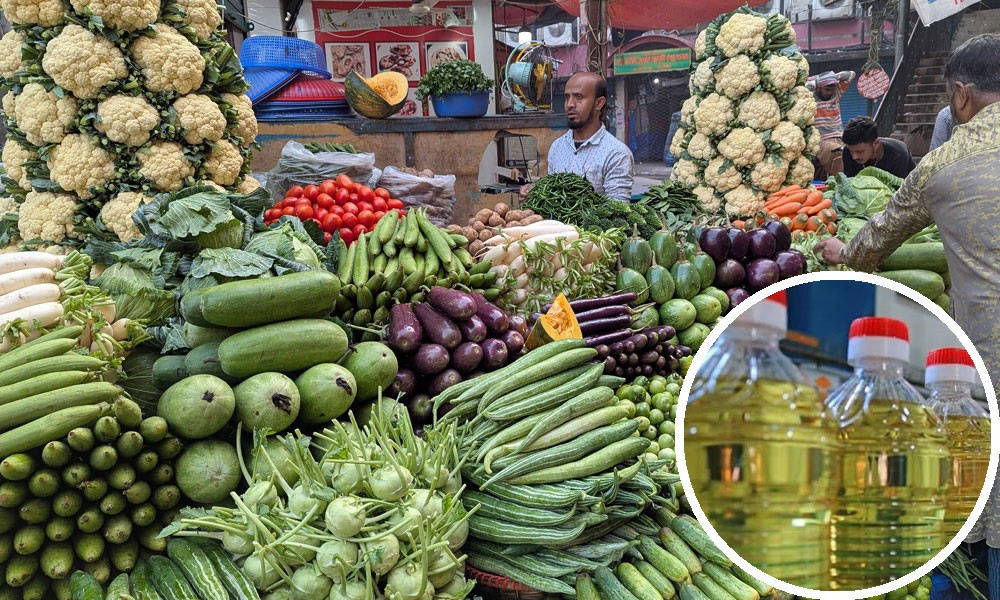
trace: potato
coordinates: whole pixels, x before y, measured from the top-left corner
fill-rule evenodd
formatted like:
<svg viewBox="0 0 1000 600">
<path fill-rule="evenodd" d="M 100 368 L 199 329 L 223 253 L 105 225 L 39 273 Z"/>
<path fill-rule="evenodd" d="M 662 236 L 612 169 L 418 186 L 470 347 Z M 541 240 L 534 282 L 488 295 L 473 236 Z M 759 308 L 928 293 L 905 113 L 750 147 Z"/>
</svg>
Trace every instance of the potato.
<svg viewBox="0 0 1000 600">
<path fill-rule="evenodd" d="M 506 214 L 506 218 L 508 222 L 515 221 L 520 221 L 523 217 L 523 211 L 519 210 L 511 210 Z"/>
<path fill-rule="evenodd" d="M 506 223 L 506 227 L 518 227 L 523 225 L 524 223 L 521 221 L 514 221 Z"/>
<path fill-rule="evenodd" d="M 478 239 L 484 242 L 488 240 L 495 235 L 496 235 L 495 231 L 488 229 L 484 229 L 483 231 L 479 232 Z"/>
<path fill-rule="evenodd" d="M 478 239 L 479 232 L 473 228 L 467 227 L 462 230 L 461 235 L 465 236 L 468 241 L 473 241 Z"/>
<path fill-rule="evenodd" d="M 535 215 L 534 211 L 530 209 L 525 209 L 521 211 L 522 213 L 522 220 L 526 217 Z"/>
<path fill-rule="evenodd" d="M 528 225 L 544 220 L 542 216 L 535 214 L 531 214 L 533 215 L 523 218 L 521 222 L 526 225 Z"/>
<path fill-rule="evenodd" d="M 467 249 L 471 255 L 476 256 L 484 247 L 484 243 L 478 240 L 475 240 L 468 245 Z"/>
<path fill-rule="evenodd" d="M 477 233 L 483 230 L 486 226 L 484 223 L 477 221 L 471 224 L 472 227 Z"/>
<path fill-rule="evenodd" d="M 449 224 L 446 229 L 450 232 L 461 234 L 462 232 L 462 227 L 456 224 Z"/>
<path fill-rule="evenodd" d="M 501 202 L 496 204 L 494 210 L 499 216 L 504 217 L 508 212 L 511 208 L 506 204 Z"/>
<path fill-rule="evenodd" d="M 501 226 L 505 224 L 505 220 L 497 214 L 494 214 L 488 219 L 487 224 L 492 227 L 497 227 Z"/>
<path fill-rule="evenodd" d="M 494 213 L 489 208 L 484 208 L 477 212 L 475 216 L 475 220 L 484 223 L 486 223 Z"/>
</svg>

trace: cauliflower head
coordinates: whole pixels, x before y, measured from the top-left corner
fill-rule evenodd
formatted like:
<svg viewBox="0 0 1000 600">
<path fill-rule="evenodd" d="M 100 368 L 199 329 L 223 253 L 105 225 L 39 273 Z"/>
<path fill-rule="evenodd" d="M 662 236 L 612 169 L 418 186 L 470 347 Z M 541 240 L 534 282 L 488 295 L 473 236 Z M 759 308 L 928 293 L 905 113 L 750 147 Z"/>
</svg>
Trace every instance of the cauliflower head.
<svg viewBox="0 0 1000 600">
<path fill-rule="evenodd" d="M 259 181 L 253 177 L 248 175 L 247 174 L 240 183 L 238 183 L 235 189 L 236 193 L 246 195 L 251 193 L 262 187 Z"/>
<path fill-rule="evenodd" d="M 691 96 L 682 103 L 681 112 L 681 119 L 691 118 L 694 114 L 701 101 L 701 99 L 695 96 Z"/>
<path fill-rule="evenodd" d="M 0 0 L 0 9 L 11 23 L 17 25 L 39 25 L 45 27 L 54 27 L 64 22 L 64 8 L 61 0 Z"/>
<path fill-rule="evenodd" d="M 694 122 L 698 131 L 711 136 L 721 136 L 729 129 L 729 124 L 735 117 L 733 102 L 728 98 L 717 93 L 712 93 L 699 103 L 693 114 Z"/>
<path fill-rule="evenodd" d="M 706 60 L 701 62 L 691 75 L 689 83 L 689 90 L 692 95 L 706 95 L 714 90 L 715 78 L 715 73 L 713 70 L 714 60 Z"/>
<path fill-rule="evenodd" d="M 132 216 L 141 204 L 152 202 L 153 198 L 140 192 L 124 192 L 117 195 L 104 204 L 100 212 L 101 220 L 107 228 L 114 232 L 122 242 L 128 242 L 143 236 L 132 220 Z"/>
<path fill-rule="evenodd" d="M 67 238 L 83 239 L 74 229 L 74 219 L 76 204 L 76 200 L 72 195 L 47 192 L 41 192 L 29 191 L 19 213 L 18 226 L 21 237 L 25 240 L 42 240 L 48 242 L 58 243 Z"/>
<path fill-rule="evenodd" d="M 51 180 L 65 190 L 75 192 L 81 199 L 88 199 L 94 196 L 91 188 L 104 186 L 115 177 L 115 156 L 100 146 L 94 138 L 85 134 L 68 134 L 63 141 L 49 152 L 47 159 Z"/>
<path fill-rule="evenodd" d="M 213 181 L 223 186 L 233 185 L 240 174 L 243 163 L 243 158 L 238 148 L 226 140 L 220 140 L 213 144 L 212 148 L 203 165 L 205 171 Z"/>
<path fill-rule="evenodd" d="M 159 112 L 142 96 L 113 95 L 99 103 L 97 109 L 98 118 L 95 123 L 95 128 L 114 142 L 124 144 L 131 147 L 141 146 L 149 140 L 151 131 L 157 127 L 160 121 Z"/>
<path fill-rule="evenodd" d="M 131 43 L 130 50 L 133 59 L 142 71 L 147 89 L 154 92 L 171 91 L 186 95 L 202 86 L 205 61 L 197 47 L 175 29 L 165 24 L 159 24 L 155 36 L 143 35 Z"/>
<path fill-rule="evenodd" d="M 142 176 L 149 180 L 158 191 L 173 191 L 183 188 L 185 179 L 194 175 L 195 167 L 185 156 L 183 146 L 175 142 L 169 142 L 157 141 L 139 151 L 138 156 L 140 167 L 139 171 Z"/>
<path fill-rule="evenodd" d="M 732 216 L 749 216 L 754 214 L 763 208 L 765 203 L 765 198 L 763 192 L 758 192 L 748 185 L 740 185 L 724 194 L 726 214 Z"/>
<path fill-rule="evenodd" d="M 693 188 L 693 193 L 705 210 L 709 212 L 717 212 L 721 206 L 721 200 L 712 188 L 702 185 L 700 185 Z"/>
<path fill-rule="evenodd" d="M 707 55 L 707 36 L 708 28 L 701 30 L 697 36 L 694 47 L 696 60 L 703 60 Z"/>
<path fill-rule="evenodd" d="M 8 196 L 0 196 L 0 215 L 11 214 L 18 214 L 21 205 L 12 197 Z"/>
<path fill-rule="evenodd" d="M 30 83 L 25 85 L 22 92 L 17 98 L 14 109 L 15 120 L 29 142 L 37 146 L 61 142 L 66 135 L 67 130 L 73 125 L 77 115 L 78 101 L 69 94 L 60 99 L 54 92 L 46 91 L 42 84 Z"/>
<path fill-rule="evenodd" d="M 185 12 L 184 23 L 192 27 L 200 38 L 208 38 L 214 30 L 218 29 L 222 22 L 222 18 L 219 11 L 219 8 L 215 0 L 178 0 L 178 4 Z"/>
<path fill-rule="evenodd" d="M 31 189 L 30 181 L 27 171 L 23 166 L 26 161 L 37 157 L 35 151 L 24 146 L 12 139 L 8 139 L 5 144 L 0 155 L 0 160 L 3 164 L 3 168 L 8 177 L 15 181 L 19 187 L 25 190 Z"/>
<path fill-rule="evenodd" d="M 787 185 L 796 184 L 805 187 L 812 181 L 815 174 L 815 170 L 811 160 L 803 157 L 792 162 L 789 169 L 786 181 Z"/>
<path fill-rule="evenodd" d="M 704 171 L 704 182 L 719 192 L 725 192 L 738 186 L 742 183 L 743 177 L 741 172 L 732 163 L 727 163 L 725 158 L 720 156 L 710 160 Z"/>
<path fill-rule="evenodd" d="M 764 91 L 754 91 L 739 104 L 739 122 L 755 130 L 760 131 L 771 129 L 781 121 L 781 112 L 777 101 L 772 94 Z"/>
<path fill-rule="evenodd" d="M 12 93 L 5 93 L 0 100 L 0 107 L 9 119 L 16 122 L 15 112 L 16 100 L 16 96 Z"/>
<path fill-rule="evenodd" d="M 690 136 L 690 132 L 682 128 L 678 128 L 671 142 L 670 149 L 670 153 L 675 157 L 680 157 L 685 150 L 688 144 Z"/>
<path fill-rule="evenodd" d="M 789 92 L 789 98 L 791 105 L 784 116 L 787 120 L 801 127 L 812 125 L 815 121 L 817 106 L 816 101 L 812 93 L 805 86 L 798 86 Z"/>
<path fill-rule="evenodd" d="M 799 67 L 797 63 L 791 59 L 781 55 L 771 55 L 761 63 L 760 71 L 763 77 L 763 80 L 766 85 L 776 91 L 783 92 L 787 92 L 796 86 L 799 76 Z"/>
<path fill-rule="evenodd" d="M 750 54 L 756 54 L 765 46 L 765 36 L 768 26 L 767 19 L 753 14 L 735 13 L 720 27 L 715 42 L 717 48 L 727 57 L 734 57 L 741 53 Z"/>
<path fill-rule="evenodd" d="M 747 94 L 760 83 L 760 76 L 756 65 L 747 55 L 739 55 L 729 60 L 715 75 L 715 86 L 717 91 L 732 99 L 738 99 Z"/>
<path fill-rule="evenodd" d="M 689 141 L 687 147 L 688 154 L 693 158 L 699 160 L 710 160 L 716 156 L 716 146 L 709 137 L 699 131 Z"/>
<path fill-rule="evenodd" d="M 27 63 L 21 59 L 21 47 L 24 40 L 23 36 L 15 30 L 10 30 L 0 40 L 0 77 L 10 78 L 16 71 L 25 67 Z"/>
<path fill-rule="evenodd" d="M 115 80 L 126 78 L 128 72 L 122 52 L 113 43 L 90 32 L 74 23 L 64 28 L 60 34 L 49 42 L 42 60 L 43 70 L 60 86 L 81 99 L 89 99 L 97 97 L 100 88 Z"/>
<path fill-rule="evenodd" d="M 91 13 L 100 17 L 105 25 L 118 30 L 131 31 L 143 29 L 156 21 L 160 11 L 160 2 L 156 0 L 69 0 L 75 11 L 81 14 Z"/>
<path fill-rule="evenodd" d="M 788 121 L 783 121 L 776 126 L 771 132 L 770 140 L 778 144 L 782 147 L 782 155 L 788 160 L 794 159 L 800 155 L 805 148 L 806 143 L 802 129 Z"/>
<path fill-rule="evenodd" d="M 809 126 L 805 131 L 806 144 L 803 152 L 807 157 L 811 158 L 818 155 L 820 148 L 821 135 L 818 129 L 814 126 Z"/>
<path fill-rule="evenodd" d="M 780 189 L 784 184 L 789 169 L 789 165 L 778 156 L 773 155 L 766 158 L 754 166 L 750 173 L 750 183 L 757 188 L 765 192 L 774 192 Z"/>
<path fill-rule="evenodd" d="M 725 157 L 739 167 L 746 167 L 761 161 L 766 153 L 765 145 L 760 133 L 747 127 L 733 129 L 718 145 L 718 151 Z"/>
<path fill-rule="evenodd" d="M 244 94 L 239 96 L 226 93 L 221 96 L 223 100 L 233 106 L 237 113 L 237 123 L 235 134 L 241 138 L 241 145 L 245 147 L 250 146 L 256 137 L 258 132 L 258 125 L 252 105 L 251 101 L 248 96 Z"/>
<path fill-rule="evenodd" d="M 178 98 L 174 101 L 173 106 L 181 130 L 187 143 L 194 145 L 200 144 L 206 141 L 216 141 L 222 138 L 228 122 L 219 107 L 209 96 L 201 94 L 189 94 Z"/>
<path fill-rule="evenodd" d="M 701 182 L 701 166 L 697 163 L 693 161 L 682 158 L 674 162 L 671 174 L 671 178 L 687 185 L 696 185 Z"/>
</svg>

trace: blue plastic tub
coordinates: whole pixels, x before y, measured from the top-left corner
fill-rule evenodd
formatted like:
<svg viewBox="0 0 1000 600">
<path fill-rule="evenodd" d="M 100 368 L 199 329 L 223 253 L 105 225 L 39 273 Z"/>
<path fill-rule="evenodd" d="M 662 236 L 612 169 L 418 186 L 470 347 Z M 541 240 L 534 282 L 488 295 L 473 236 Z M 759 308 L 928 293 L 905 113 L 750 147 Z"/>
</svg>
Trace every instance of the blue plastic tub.
<svg viewBox="0 0 1000 600">
<path fill-rule="evenodd" d="M 432 95 L 431 100 L 436 116 L 446 118 L 472 118 L 484 116 L 488 110 L 490 99 L 490 91 L 477 91 L 479 92 L 465 93 L 455 92 L 442 95 Z"/>
<path fill-rule="evenodd" d="M 312 41 L 280 36 L 253 36 L 243 41 L 240 51 L 240 58 L 243 68 L 271 68 L 300 70 L 318 74 L 326 78 L 331 78 L 331 73 L 327 70 L 326 57 L 322 47 Z"/>
</svg>

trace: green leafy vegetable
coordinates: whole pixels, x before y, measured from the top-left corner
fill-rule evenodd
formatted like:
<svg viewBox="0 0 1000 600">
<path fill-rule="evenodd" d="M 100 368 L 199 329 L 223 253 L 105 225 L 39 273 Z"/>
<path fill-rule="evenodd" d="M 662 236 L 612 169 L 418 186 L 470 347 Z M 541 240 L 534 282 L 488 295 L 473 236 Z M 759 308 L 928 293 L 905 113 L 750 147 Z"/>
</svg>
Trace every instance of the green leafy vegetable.
<svg viewBox="0 0 1000 600">
<path fill-rule="evenodd" d="M 317 251 L 318 247 L 302 227 L 299 221 L 299 227 L 298 231 L 291 222 L 284 222 L 277 228 L 256 234 L 245 248 L 247 252 L 255 253 L 261 256 L 289 261 L 308 268 L 323 268 L 321 258 L 322 250 Z M 279 273 L 292 269 L 291 267 L 275 265 Z"/>
<path fill-rule="evenodd" d="M 173 292 L 165 289 L 153 274 L 127 262 L 119 262 L 110 266 L 94 281 L 95 285 L 108 292 L 114 300 L 118 317 L 135 320 L 141 319 L 153 322 L 172 316 L 175 310 L 175 296 Z"/>
<path fill-rule="evenodd" d="M 215 231 L 220 226 L 233 220 L 228 197 L 225 193 L 216 191 L 211 188 L 196 188 L 179 191 L 170 195 L 158 195 L 154 201 L 148 205 L 150 210 L 143 210 L 154 233 L 161 236 L 179 239 L 188 239 Z M 192 191 L 200 189 L 207 191 Z"/>
<path fill-rule="evenodd" d="M 190 277 L 200 278 L 212 275 L 233 278 L 246 278 L 259 277 L 268 271 L 274 264 L 274 260 L 257 254 L 234 248 L 219 248 L 215 249 L 203 249 L 191 263 Z"/>
<path fill-rule="evenodd" d="M 416 94 L 417 100 L 422 100 L 432 95 L 439 95 L 454 92 L 470 92 L 491 90 L 493 86 L 493 81 L 485 76 L 481 66 L 476 62 L 465 59 L 455 59 L 440 63 L 429 70 L 421 79 L 417 88 Z"/>
</svg>

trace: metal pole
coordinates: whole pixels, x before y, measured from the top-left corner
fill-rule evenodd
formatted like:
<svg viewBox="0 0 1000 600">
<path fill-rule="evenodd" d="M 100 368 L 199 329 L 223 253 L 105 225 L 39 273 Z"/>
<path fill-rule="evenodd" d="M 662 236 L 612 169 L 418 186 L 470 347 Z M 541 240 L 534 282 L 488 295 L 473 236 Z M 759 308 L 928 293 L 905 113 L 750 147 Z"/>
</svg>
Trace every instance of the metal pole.
<svg viewBox="0 0 1000 600">
<path fill-rule="evenodd" d="M 898 0 L 897 17 L 895 27 L 895 42 L 894 69 L 898 69 L 904 57 L 906 45 L 910 28 L 908 19 L 910 8 L 910 4 L 909 0 Z"/>
</svg>

